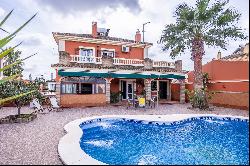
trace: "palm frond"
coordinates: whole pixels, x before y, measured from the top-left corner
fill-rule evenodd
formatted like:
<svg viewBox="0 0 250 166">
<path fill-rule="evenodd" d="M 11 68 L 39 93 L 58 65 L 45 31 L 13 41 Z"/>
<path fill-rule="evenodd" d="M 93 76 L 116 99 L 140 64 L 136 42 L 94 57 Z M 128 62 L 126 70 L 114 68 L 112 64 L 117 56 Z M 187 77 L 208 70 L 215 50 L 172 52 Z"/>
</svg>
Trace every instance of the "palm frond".
<svg viewBox="0 0 250 166">
<path fill-rule="evenodd" d="M 0 59 L 1 59 L 7 55 L 22 43 L 19 43 L 19 44 L 13 47 L 11 47 L 5 50 L 0 53 Z"/>
<path fill-rule="evenodd" d="M 3 25 L 12 13 L 14 9 L 12 9 L 5 17 L 0 23 L 0 27 Z"/>
<path fill-rule="evenodd" d="M 0 105 L 8 101 L 9 101 L 22 97 L 35 92 L 38 90 L 33 90 L 25 93 L 23 93 L 9 97 L 2 99 L 0 99 Z"/>
<path fill-rule="evenodd" d="M 16 74 L 8 77 L 4 77 L 4 78 L 0 80 L 0 84 L 2 84 L 6 82 L 6 81 L 10 81 L 18 77 L 19 75 L 20 77 L 20 74 Z"/>
</svg>

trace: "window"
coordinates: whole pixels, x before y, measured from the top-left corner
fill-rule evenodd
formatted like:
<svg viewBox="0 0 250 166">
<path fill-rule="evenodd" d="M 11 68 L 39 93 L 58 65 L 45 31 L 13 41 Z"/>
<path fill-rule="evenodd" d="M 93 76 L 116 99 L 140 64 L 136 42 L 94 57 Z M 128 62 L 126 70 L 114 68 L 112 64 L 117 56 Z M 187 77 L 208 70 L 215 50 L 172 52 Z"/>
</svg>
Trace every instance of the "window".
<svg viewBox="0 0 250 166">
<path fill-rule="evenodd" d="M 105 84 L 96 84 L 96 92 L 97 94 L 100 93 L 98 94 L 105 93 Z"/>
<path fill-rule="evenodd" d="M 94 54 L 95 56 L 94 48 L 80 48 L 79 51 L 79 56 L 80 54 L 79 60 L 80 62 L 87 63 L 95 63 L 95 61 Z"/>
<path fill-rule="evenodd" d="M 93 49 L 80 48 L 79 55 L 87 57 L 92 57 L 93 55 Z"/>
<path fill-rule="evenodd" d="M 101 53 L 102 56 L 108 57 L 112 57 L 113 59 L 114 55 L 114 51 L 104 50 L 102 50 Z"/>
<path fill-rule="evenodd" d="M 61 93 L 64 94 L 96 94 L 105 94 L 105 83 L 98 82 L 100 83 L 92 82 L 82 82 L 74 83 L 66 82 L 61 84 Z"/>
<path fill-rule="evenodd" d="M 81 86 L 81 94 L 92 94 L 92 84 L 88 83 L 82 83 Z"/>
<path fill-rule="evenodd" d="M 74 83 L 63 83 L 61 87 L 61 93 L 64 94 L 76 94 L 78 90 L 78 84 Z"/>
<path fill-rule="evenodd" d="M 56 90 L 56 83 L 48 83 L 48 90 L 51 91 L 55 92 Z"/>
</svg>

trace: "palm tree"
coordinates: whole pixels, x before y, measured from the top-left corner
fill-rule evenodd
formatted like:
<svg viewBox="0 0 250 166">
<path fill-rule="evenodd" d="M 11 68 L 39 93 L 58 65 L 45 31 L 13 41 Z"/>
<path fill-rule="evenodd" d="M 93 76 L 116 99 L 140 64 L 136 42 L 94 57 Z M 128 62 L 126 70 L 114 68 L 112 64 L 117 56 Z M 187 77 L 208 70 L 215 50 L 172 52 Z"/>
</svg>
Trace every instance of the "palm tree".
<svg viewBox="0 0 250 166">
<path fill-rule="evenodd" d="M 170 56 L 174 59 L 178 55 L 184 52 L 185 48 L 191 50 L 191 58 L 194 62 L 194 87 L 195 95 L 202 97 L 202 82 L 203 75 L 202 74 L 202 58 L 205 53 L 204 50 L 204 45 L 221 47 L 222 49 L 226 49 L 226 45 L 227 45 L 229 41 L 228 39 L 247 39 L 241 28 L 237 26 L 237 24 L 240 18 L 241 14 L 232 8 L 227 8 L 226 5 L 230 2 L 227 0 L 218 0 L 214 3 L 210 3 L 210 0 L 196 0 L 196 6 L 194 7 L 189 6 L 185 3 L 179 4 L 174 13 L 174 17 L 176 18 L 176 23 L 166 25 L 161 37 L 160 42 L 163 46 L 162 51 L 171 50 Z M 204 104 L 207 106 L 209 104 Z"/>
</svg>

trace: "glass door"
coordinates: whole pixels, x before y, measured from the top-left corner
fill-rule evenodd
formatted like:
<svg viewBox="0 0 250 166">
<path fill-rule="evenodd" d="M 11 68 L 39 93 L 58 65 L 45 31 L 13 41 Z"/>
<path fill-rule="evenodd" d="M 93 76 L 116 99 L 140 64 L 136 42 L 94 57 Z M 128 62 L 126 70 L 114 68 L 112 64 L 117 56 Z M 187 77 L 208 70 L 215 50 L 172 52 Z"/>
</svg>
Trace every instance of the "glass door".
<svg viewBox="0 0 250 166">
<path fill-rule="evenodd" d="M 122 99 L 125 100 L 127 99 L 127 90 L 126 81 L 123 81 L 122 79 L 121 83 L 121 87 Z"/>
<path fill-rule="evenodd" d="M 133 99 L 133 82 L 128 82 L 127 80 L 127 98 L 132 99 Z"/>
</svg>

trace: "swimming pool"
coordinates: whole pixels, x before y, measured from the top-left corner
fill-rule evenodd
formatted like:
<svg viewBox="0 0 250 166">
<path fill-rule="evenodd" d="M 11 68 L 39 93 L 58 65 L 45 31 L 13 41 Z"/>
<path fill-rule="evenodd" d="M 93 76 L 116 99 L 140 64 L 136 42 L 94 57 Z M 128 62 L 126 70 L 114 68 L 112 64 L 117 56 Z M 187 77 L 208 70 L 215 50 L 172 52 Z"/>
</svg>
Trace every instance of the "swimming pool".
<svg viewBox="0 0 250 166">
<path fill-rule="evenodd" d="M 82 121 L 77 121 L 78 127 L 82 132 L 77 136 L 78 142 L 78 152 L 81 153 L 80 150 L 85 154 L 85 161 L 98 161 L 95 163 L 104 164 L 165 164 L 191 165 L 198 164 L 236 164 L 247 165 L 249 162 L 249 123 L 248 119 L 218 116 L 184 115 L 178 119 L 177 116 L 146 116 L 134 118 L 130 117 L 97 117 L 93 119 Z"/>
</svg>

